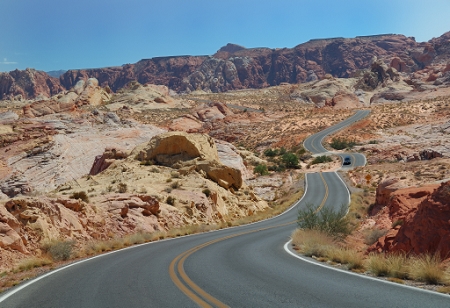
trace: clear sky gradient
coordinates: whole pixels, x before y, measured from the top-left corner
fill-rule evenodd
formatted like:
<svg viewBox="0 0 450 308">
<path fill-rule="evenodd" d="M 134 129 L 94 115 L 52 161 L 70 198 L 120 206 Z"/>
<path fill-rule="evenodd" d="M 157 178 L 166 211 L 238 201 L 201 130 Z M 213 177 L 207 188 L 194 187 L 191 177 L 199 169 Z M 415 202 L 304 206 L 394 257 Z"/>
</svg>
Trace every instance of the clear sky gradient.
<svg viewBox="0 0 450 308">
<path fill-rule="evenodd" d="M 116 66 L 158 56 L 189 55 L 210 55 L 229 42 L 248 47 L 290 48 L 314 38 L 347 37 L 391 33 L 415 37 L 418 42 L 427 41 L 450 30 L 450 0 L 293 0 L 223 0 L 72 0 L 0 0 L 0 71 L 8 71 L 30 67 L 43 71 Z"/>
</svg>

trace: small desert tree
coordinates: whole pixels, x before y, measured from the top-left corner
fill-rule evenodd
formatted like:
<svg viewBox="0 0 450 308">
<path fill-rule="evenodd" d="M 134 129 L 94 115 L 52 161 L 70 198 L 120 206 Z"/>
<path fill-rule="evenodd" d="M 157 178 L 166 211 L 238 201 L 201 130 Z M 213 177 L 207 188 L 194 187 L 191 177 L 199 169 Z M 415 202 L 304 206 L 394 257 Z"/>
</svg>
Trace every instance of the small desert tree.
<svg viewBox="0 0 450 308">
<path fill-rule="evenodd" d="M 343 204 L 338 211 L 336 211 L 329 207 L 325 207 L 316 213 L 317 209 L 313 204 L 307 204 L 304 209 L 300 209 L 298 213 L 298 226 L 303 229 L 307 229 L 318 230 L 326 233 L 332 236 L 337 237 L 341 237 L 347 235 L 351 232 L 350 222 L 346 216 L 347 212 L 347 206 Z"/>
<path fill-rule="evenodd" d="M 282 160 L 283 162 L 287 168 L 298 168 L 299 160 L 296 154 L 289 152 L 284 154 L 283 153 Z"/>
<path fill-rule="evenodd" d="M 267 165 L 263 164 L 261 164 L 257 165 L 254 169 L 254 172 L 259 174 L 262 175 L 266 175 L 268 174 L 268 170 Z"/>
</svg>

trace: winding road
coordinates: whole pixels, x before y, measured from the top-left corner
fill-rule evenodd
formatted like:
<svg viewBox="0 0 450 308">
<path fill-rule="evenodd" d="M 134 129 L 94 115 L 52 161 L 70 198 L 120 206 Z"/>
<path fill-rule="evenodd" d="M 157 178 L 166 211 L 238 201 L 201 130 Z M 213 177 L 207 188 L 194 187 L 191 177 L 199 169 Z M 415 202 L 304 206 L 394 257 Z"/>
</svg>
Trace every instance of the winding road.
<svg viewBox="0 0 450 308">
<path fill-rule="evenodd" d="M 307 174 L 305 195 L 286 212 L 274 218 L 249 225 L 145 244 L 106 254 L 69 265 L 17 286 L 0 296 L 0 308 L 19 307 L 87 307 L 233 307 L 450 307 L 450 296 L 435 293 L 388 282 L 331 268 L 299 256 L 291 250 L 288 243 L 291 233 L 296 227 L 297 210 L 309 202 L 319 207 L 335 207 L 349 202 L 349 193 L 344 183 L 335 172 Z M 324 135 L 320 133 L 305 140 L 305 148 L 323 153 L 320 143 Z M 364 113 L 359 112 L 345 121 L 348 125 L 362 117 Z M 327 130 L 327 134 L 331 134 L 342 126 Z"/>
</svg>

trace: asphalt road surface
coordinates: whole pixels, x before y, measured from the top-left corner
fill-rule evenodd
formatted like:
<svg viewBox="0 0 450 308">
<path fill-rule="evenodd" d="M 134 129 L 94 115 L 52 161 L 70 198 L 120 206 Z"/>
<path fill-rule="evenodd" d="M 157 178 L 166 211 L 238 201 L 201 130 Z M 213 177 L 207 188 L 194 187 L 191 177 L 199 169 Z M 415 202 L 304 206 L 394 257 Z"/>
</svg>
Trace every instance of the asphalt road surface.
<svg viewBox="0 0 450 308">
<path fill-rule="evenodd" d="M 345 185 L 335 172 L 308 174 L 306 178 L 306 190 L 304 196 L 288 211 L 277 217 L 254 224 L 141 245 L 79 262 L 17 286 L 0 296 L 0 307 L 53 307 L 57 308 L 70 307 L 268 307 L 450 307 L 450 296 L 408 287 L 334 269 L 299 256 L 289 248 L 288 240 L 296 227 L 297 210 L 310 203 L 318 207 L 336 207 L 343 203 L 348 203 L 349 195 Z"/>
<path fill-rule="evenodd" d="M 314 154 L 320 154 L 328 152 L 322 145 L 322 141 L 325 137 L 338 131 L 339 130 L 344 128 L 362 119 L 367 116 L 370 112 L 370 110 L 361 110 L 356 112 L 353 116 L 343 121 L 320 132 L 308 137 L 304 142 L 304 147 L 306 149 Z M 348 136 L 349 140 L 353 136 Z"/>
</svg>

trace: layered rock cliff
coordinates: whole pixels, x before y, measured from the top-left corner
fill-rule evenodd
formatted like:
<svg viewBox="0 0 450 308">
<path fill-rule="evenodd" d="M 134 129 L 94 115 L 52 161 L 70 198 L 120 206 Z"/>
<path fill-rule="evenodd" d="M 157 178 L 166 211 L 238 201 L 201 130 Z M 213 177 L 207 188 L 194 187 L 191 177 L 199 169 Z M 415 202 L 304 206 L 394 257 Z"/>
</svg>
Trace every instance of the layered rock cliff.
<svg viewBox="0 0 450 308">
<path fill-rule="evenodd" d="M 423 187 L 395 188 L 396 181 L 391 179 L 382 183 L 377 190 L 377 202 L 378 206 L 375 209 L 379 214 L 386 213 L 392 222 L 391 229 L 373 245 L 369 249 L 369 251 L 402 252 L 417 254 L 425 253 L 438 254 L 444 259 L 448 258 L 450 251 L 450 238 L 448 233 L 450 217 L 450 182 L 446 182 Z"/>
<path fill-rule="evenodd" d="M 122 66 L 95 69 L 71 70 L 62 75 L 59 81 L 45 73 L 27 69 L 24 73 L 18 70 L 0 75 L 0 99 L 15 96 L 20 94 L 25 97 L 35 97 L 41 94 L 48 96 L 56 93 L 62 89 L 72 89 L 80 79 L 96 78 L 101 86 L 117 91 L 132 81 L 137 81 L 142 84 L 150 83 L 164 85 L 178 92 L 187 92 L 198 90 L 217 92 L 249 88 L 259 88 L 286 83 L 300 83 L 315 80 L 329 74 L 335 77 L 348 77 L 360 70 L 370 68 L 374 56 L 401 72 L 411 73 L 431 65 L 444 63 L 450 59 L 450 31 L 441 36 L 424 43 L 417 43 L 414 38 L 394 34 L 358 37 L 349 39 L 341 38 L 311 40 L 292 48 L 273 49 L 265 48 L 254 48 L 248 49 L 238 45 L 228 44 L 212 56 L 185 56 L 163 57 L 142 60 L 134 64 L 127 64 Z"/>
</svg>

